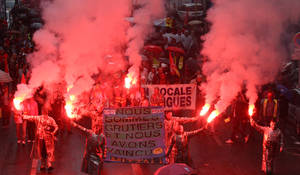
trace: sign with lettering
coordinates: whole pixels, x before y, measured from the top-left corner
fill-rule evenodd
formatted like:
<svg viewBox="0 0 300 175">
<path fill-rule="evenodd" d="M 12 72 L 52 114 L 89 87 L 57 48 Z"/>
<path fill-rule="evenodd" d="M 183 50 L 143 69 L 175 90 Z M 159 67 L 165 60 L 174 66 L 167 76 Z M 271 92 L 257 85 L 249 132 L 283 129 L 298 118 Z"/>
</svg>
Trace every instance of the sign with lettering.
<svg viewBox="0 0 300 175">
<path fill-rule="evenodd" d="M 196 85 L 194 84 L 176 84 L 172 85 L 147 85 L 145 86 L 146 90 L 149 94 L 149 99 L 150 99 L 153 93 L 155 88 L 159 88 L 159 92 L 164 96 L 164 106 L 165 110 L 176 110 L 187 109 L 194 110 L 196 106 Z"/>
<path fill-rule="evenodd" d="M 157 164 L 161 164 L 165 163 L 165 144 L 164 117 L 164 112 L 163 108 L 159 107 L 132 107 L 130 108 L 104 109 L 103 113 L 104 129 L 104 133 L 106 137 L 107 143 L 106 148 L 107 152 L 105 161 L 114 162 L 130 163 Z"/>
</svg>

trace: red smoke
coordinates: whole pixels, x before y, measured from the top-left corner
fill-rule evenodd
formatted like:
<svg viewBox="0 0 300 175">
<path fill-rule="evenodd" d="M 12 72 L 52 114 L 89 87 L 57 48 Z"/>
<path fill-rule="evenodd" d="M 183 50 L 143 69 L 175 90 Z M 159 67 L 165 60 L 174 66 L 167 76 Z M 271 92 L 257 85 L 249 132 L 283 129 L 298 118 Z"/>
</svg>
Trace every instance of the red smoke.
<svg viewBox="0 0 300 175">
<path fill-rule="evenodd" d="M 155 0 L 151 1 L 145 0 L 137 1 L 143 5 L 141 9 L 135 10 L 132 9 L 132 1 L 128 0 L 101 1 L 89 0 L 54 0 L 43 4 L 43 18 L 45 21 L 45 26 L 35 33 L 33 38 L 36 44 L 37 51 L 27 57 L 32 67 L 32 73 L 28 87 L 31 91 L 41 85 L 48 89 L 54 89 L 55 85 L 62 82 L 66 85 L 65 90 L 59 89 L 65 93 L 67 88 L 72 85 L 65 97 L 66 99 L 71 95 L 77 96 L 86 91 L 90 91 L 96 81 L 91 76 L 100 73 L 107 75 L 115 75 L 117 73 L 125 71 L 128 66 L 131 66 L 135 73 L 135 77 L 138 78 L 138 72 L 141 60 L 139 51 L 143 46 L 145 38 L 153 31 L 152 26 L 153 20 L 160 18 L 164 11 L 163 0 Z M 106 91 L 110 90 L 114 87 L 106 85 L 112 84 L 112 76 L 108 79 L 102 78 L 102 84 L 106 86 Z M 134 11 L 135 25 L 131 26 L 125 18 L 131 15 L 132 10 Z M 129 55 L 129 61 L 125 59 L 125 55 Z"/>
<path fill-rule="evenodd" d="M 296 0 L 271 0 L 267 1 L 255 0 L 231 1 L 232 0 L 214 0 L 214 6 L 208 12 L 207 18 L 212 24 L 210 32 L 204 37 L 205 41 L 203 50 L 203 54 L 209 58 L 208 62 L 204 63 L 203 67 L 203 71 L 207 76 L 207 83 L 202 87 L 206 93 L 206 103 L 211 104 L 215 99 L 219 99 L 215 106 L 219 112 L 223 112 L 226 108 L 236 96 L 241 89 L 244 84 L 248 90 L 246 94 L 250 101 L 253 105 L 257 98 L 257 87 L 269 82 L 273 81 L 279 69 L 279 67 L 287 56 L 281 41 L 281 35 L 285 30 L 285 25 L 287 22 L 294 23 L 299 20 L 300 14 L 299 8 L 300 6 L 300 1 Z"/>
</svg>

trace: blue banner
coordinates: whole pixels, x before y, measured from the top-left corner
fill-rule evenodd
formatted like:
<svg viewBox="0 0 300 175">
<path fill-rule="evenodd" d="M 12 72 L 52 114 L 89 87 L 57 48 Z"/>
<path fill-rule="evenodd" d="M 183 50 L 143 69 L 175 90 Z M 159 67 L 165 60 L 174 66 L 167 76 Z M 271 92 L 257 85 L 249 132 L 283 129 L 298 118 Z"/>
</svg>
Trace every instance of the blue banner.
<svg viewBox="0 0 300 175">
<path fill-rule="evenodd" d="M 164 116 L 164 112 L 163 108 L 159 107 L 132 107 L 130 108 L 104 109 L 103 113 L 104 125 L 104 133 L 106 137 L 107 142 L 106 149 L 107 151 L 105 161 L 113 162 L 132 163 L 159 164 L 165 163 L 165 145 Z"/>
</svg>

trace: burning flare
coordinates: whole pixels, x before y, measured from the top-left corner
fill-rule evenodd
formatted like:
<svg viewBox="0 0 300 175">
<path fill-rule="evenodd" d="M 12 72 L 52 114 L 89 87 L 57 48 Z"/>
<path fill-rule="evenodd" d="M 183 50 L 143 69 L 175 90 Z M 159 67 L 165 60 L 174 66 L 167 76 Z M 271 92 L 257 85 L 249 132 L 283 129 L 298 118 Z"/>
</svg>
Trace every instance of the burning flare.
<svg viewBox="0 0 300 175">
<path fill-rule="evenodd" d="M 212 122 L 219 114 L 219 111 L 215 110 L 209 115 L 209 116 L 207 120 L 208 123 Z"/>
<path fill-rule="evenodd" d="M 131 85 L 135 85 L 137 83 L 137 79 L 134 77 L 136 76 L 134 76 L 130 73 L 128 73 L 124 81 L 125 81 L 125 86 L 124 84 L 125 88 L 129 89 L 133 86 Z"/>
<path fill-rule="evenodd" d="M 22 103 L 24 99 L 20 97 L 15 97 L 13 100 L 13 102 L 15 109 L 19 111 L 22 110 L 22 106 L 21 103 Z"/>
<path fill-rule="evenodd" d="M 200 116 L 204 116 L 209 110 L 210 109 L 210 105 L 209 104 L 205 104 L 202 109 L 200 113 Z"/>
<path fill-rule="evenodd" d="M 254 104 L 250 104 L 252 105 L 249 105 L 248 113 L 251 118 L 253 116 L 255 107 Z"/>
<path fill-rule="evenodd" d="M 66 102 L 65 108 L 67 116 L 72 119 L 73 118 L 77 117 L 76 116 L 73 111 L 74 111 L 74 109 L 73 102 L 75 101 L 75 97 L 74 95 L 70 95 L 69 98 L 70 99 L 66 101 Z"/>
</svg>

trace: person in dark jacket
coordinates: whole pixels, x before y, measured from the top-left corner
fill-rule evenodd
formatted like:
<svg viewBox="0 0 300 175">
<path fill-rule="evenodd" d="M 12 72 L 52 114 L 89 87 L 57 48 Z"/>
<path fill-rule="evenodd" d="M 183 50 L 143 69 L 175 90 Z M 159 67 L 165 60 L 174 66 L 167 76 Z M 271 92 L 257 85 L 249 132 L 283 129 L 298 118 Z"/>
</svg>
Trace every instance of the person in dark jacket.
<svg viewBox="0 0 300 175">
<path fill-rule="evenodd" d="M 193 163 L 191 157 L 189 153 L 188 144 L 188 139 L 193 136 L 199 133 L 204 130 L 204 127 L 201 128 L 193 131 L 185 132 L 183 126 L 181 125 L 177 125 L 175 133 L 172 138 L 171 145 L 170 145 L 167 153 L 166 156 L 170 158 L 170 163 L 185 163 L 190 166 L 193 167 Z"/>
<path fill-rule="evenodd" d="M 239 141 L 237 138 L 239 138 L 243 139 L 243 142 L 247 143 L 249 136 L 249 132 L 248 132 L 250 125 L 249 127 L 248 110 L 248 105 L 249 107 L 248 101 L 244 93 L 240 92 L 235 100 L 232 105 L 232 129 L 231 138 L 226 141 L 226 143 L 231 144 L 231 143 Z"/>
<path fill-rule="evenodd" d="M 87 136 L 86 141 L 85 150 L 82 164 L 81 171 L 87 174 L 92 175 L 100 175 L 103 168 L 103 162 L 105 155 L 105 150 L 106 140 L 104 135 L 102 132 L 102 127 L 99 125 L 94 125 L 93 130 L 89 129 L 87 129 L 79 125 L 72 121 L 71 122 L 72 126 L 79 129 L 80 130 Z"/>
</svg>

